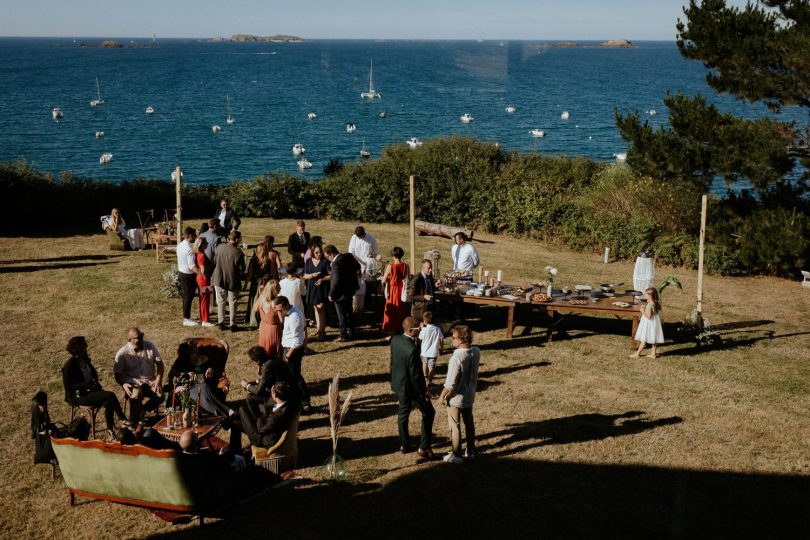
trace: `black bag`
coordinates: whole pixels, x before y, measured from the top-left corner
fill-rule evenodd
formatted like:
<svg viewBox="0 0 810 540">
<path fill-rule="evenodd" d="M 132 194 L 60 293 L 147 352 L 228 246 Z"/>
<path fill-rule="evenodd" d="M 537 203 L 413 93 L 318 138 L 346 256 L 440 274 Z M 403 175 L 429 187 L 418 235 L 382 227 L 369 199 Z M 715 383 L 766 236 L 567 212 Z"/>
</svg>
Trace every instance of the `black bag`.
<svg viewBox="0 0 810 540">
<path fill-rule="evenodd" d="M 83 416 L 79 416 L 70 423 L 67 429 L 67 436 L 83 441 L 88 441 L 91 430 L 91 426 L 87 419 Z"/>
<path fill-rule="evenodd" d="M 49 463 L 57 459 L 52 447 L 50 436 L 56 428 L 50 420 L 47 405 L 47 393 L 40 391 L 33 396 L 31 407 L 31 429 L 32 437 L 35 441 L 35 447 L 34 464 Z"/>
</svg>

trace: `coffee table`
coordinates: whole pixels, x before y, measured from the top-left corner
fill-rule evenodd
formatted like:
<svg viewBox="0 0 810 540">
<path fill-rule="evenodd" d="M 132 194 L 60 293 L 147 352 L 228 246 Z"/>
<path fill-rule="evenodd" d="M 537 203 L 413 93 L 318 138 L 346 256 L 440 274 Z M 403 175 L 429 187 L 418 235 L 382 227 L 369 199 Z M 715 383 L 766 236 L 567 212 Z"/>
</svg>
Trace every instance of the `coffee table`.
<svg viewBox="0 0 810 540">
<path fill-rule="evenodd" d="M 189 429 L 193 430 L 197 435 L 199 441 L 206 441 L 215 435 L 220 430 L 223 419 L 221 416 L 207 416 L 199 418 L 198 425 L 187 428 L 182 427 L 176 428 L 168 425 L 168 415 L 160 419 L 158 423 L 153 426 L 160 434 L 169 440 L 175 442 L 179 442 L 182 433 Z"/>
</svg>

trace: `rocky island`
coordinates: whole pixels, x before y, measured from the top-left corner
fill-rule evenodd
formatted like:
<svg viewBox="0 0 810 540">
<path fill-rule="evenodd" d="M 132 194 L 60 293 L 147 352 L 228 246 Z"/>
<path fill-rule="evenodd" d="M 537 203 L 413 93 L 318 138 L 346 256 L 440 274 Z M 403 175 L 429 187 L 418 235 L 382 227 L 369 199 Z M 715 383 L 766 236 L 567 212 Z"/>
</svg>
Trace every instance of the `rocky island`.
<svg viewBox="0 0 810 540">
<path fill-rule="evenodd" d="M 617 39 L 615 40 L 609 40 L 601 43 L 599 47 L 604 48 L 633 48 L 637 47 L 629 40 L 625 39 Z"/>
<path fill-rule="evenodd" d="M 214 42 L 272 42 L 276 43 L 303 42 L 304 39 L 296 36 L 286 35 L 279 35 L 261 36 L 245 34 L 236 34 L 227 38 L 219 37 L 211 39 Z"/>
</svg>

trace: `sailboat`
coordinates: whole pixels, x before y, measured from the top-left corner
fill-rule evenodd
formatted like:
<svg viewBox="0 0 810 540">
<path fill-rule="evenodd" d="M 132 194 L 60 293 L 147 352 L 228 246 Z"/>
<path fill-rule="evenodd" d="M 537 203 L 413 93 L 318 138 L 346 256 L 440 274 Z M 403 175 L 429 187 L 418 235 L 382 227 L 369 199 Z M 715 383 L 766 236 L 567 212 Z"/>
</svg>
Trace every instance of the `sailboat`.
<svg viewBox="0 0 810 540">
<path fill-rule="evenodd" d="M 360 151 L 359 156 L 366 159 L 370 157 L 370 153 L 366 150 L 365 149 L 365 139 L 363 139 L 362 142 L 362 146 Z"/>
<path fill-rule="evenodd" d="M 369 88 L 368 92 L 361 92 L 361 98 L 366 98 L 373 99 L 382 97 L 380 93 L 376 92 L 373 81 L 373 60 L 371 60 L 369 75 Z"/>
<path fill-rule="evenodd" d="M 227 113 L 226 122 L 228 125 L 232 125 L 235 121 L 235 120 L 231 112 L 229 97 L 230 96 L 226 95 L 226 107 Z"/>
<path fill-rule="evenodd" d="M 101 99 L 99 81 L 97 77 L 96 79 L 97 93 L 97 98 L 93 100 L 92 99 L 90 103 L 91 107 L 95 107 L 104 104 L 104 100 Z"/>
</svg>

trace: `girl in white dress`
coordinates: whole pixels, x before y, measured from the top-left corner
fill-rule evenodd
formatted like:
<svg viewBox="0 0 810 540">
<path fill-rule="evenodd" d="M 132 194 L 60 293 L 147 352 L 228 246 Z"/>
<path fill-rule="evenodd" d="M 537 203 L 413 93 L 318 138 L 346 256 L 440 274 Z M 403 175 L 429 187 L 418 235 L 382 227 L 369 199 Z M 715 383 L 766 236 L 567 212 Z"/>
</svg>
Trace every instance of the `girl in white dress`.
<svg viewBox="0 0 810 540">
<path fill-rule="evenodd" d="M 638 359 L 648 343 L 651 345 L 651 353 L 650 358 L 655 359 L 657 356 L 657 344 L 664 343 L 664 338 L 660 316 L 661 306 L 658 292 L 655 287 L 651 287 L 645 290 L 646 304 L 640 307 L 642 314 L 639 323 L 635 338 L 640 344 L 636 352 L 629 357 Z"/>
</svg>

